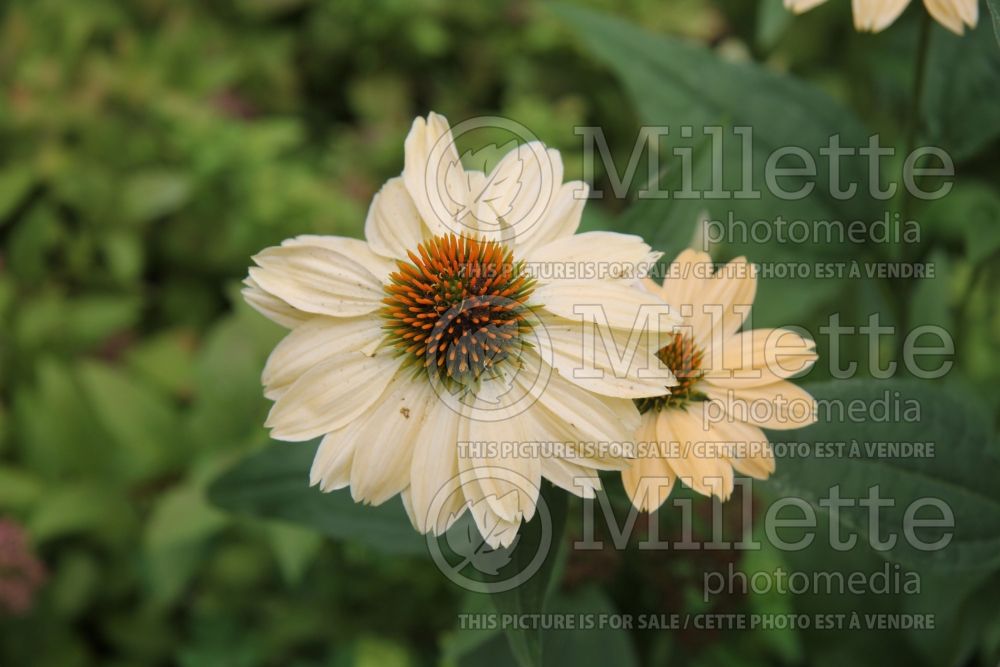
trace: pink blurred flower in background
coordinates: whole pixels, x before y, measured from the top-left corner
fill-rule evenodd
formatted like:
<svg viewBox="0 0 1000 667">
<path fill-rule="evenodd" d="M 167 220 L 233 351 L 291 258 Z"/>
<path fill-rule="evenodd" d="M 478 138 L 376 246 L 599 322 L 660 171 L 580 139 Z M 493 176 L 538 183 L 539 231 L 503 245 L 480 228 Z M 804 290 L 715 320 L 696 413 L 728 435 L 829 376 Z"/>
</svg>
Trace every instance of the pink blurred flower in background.
<svg viewBox="0 0 1000 667">
<path fill-rule="evenodd" d="M 0 519 L 0 615 L 23 615 L 32 609 L 35 594 L 47 577 L 44 565 L 33 553 L 28 543 L 27 537 L 22 527 L 13 521 L 6 519 Z"/>
</svg>

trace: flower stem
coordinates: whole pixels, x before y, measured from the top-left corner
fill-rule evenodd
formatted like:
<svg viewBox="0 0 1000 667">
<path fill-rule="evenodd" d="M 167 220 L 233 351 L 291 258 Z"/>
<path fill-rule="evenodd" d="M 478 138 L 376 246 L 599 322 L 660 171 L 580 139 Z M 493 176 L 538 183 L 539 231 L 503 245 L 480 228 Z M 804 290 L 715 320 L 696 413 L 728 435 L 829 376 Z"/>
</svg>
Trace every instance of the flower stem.
<svg viewBox="0 0 1000 667">
<path fill-rule="evenodd" d="M 901 174 L 908 158 L 915 149 L 922 122 L 923 99 L 930 40 L 931 20 L 930 13 L 923 11 L 916 48 L 909 116 L 905 136 L 905 148 L 901 164 Z M 900 206 L 900 220 L 897 225 L 905 223 L 908 218 L 913 197 L 904 186 Z M 897 244 L 897 260 L 903 254 L 901 244 Z M 895 238 L 899 238 L 899 231 L 897 227 Z"/>
<path fill-rule="evenodd" d="M 910 117 L 907 140 L 908 153 L 915 148 L 917 136 L 922 121 L 922 99 L 924 91 L 926 76 L 926 71 L 930 41 L 931 17 L 929 13 L 923 12 L 916 49 L 916 57 L 912 88 L 912 93 Z"/>
<path fill-rule="evenodd" d="M 917 141 L 922 124 L 923 116 L 922 112 L 928 56 L 930 48 L 931 18 L 929 12 L 923 11 L 916 46 L 909 115 L 905 137 L 905 150 L 900 163 L 900 176 L 904 174 L 907 160 L 916 147 Z M 901 228 L 909 219 L 913 202 L 913 196 L 905 186 L 906 180 L 902 178 L 901 199 L 899 205 L 899 219 L 892 222 L 894 228 L 893 243 L 890 248 L 892 254 L 891 259 L 895 261 L 905 261 L 914 254 L 906 252 L 905 243 L 902 239 Z M 893 288 L 899 308 L 897 327 L 907 327 L 909 323 L 909 305 L 912 288 L 912 281 L 904 279 L 894 281 Z M 898 336 L 893 351 L 897 361 L 901 353 L 902 343 Z"/>
</svg>

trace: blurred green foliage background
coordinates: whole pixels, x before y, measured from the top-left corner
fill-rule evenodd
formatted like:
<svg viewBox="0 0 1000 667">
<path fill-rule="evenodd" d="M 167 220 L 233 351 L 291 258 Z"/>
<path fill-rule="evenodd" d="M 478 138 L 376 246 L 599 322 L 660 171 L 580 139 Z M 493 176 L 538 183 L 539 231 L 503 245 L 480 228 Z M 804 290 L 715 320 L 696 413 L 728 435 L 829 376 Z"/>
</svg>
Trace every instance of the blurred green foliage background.
<svg viewBox="0 0 1000 667">
<path fill-rule="evenodd" d="M 259 376 L 264 360 L 283 332 L 241 304 L 237 289 L 254 251 L 304 232 L 359 236 L 368 202 L 381 183 L 402 169 L 402 141 L 414 116 L 436 109 L 454 120 L 488 112 L 513 117 L 563 153 L 568 177 L 581 176 L 581 143 L 574 125 L 600 125 L 617 155 L 628 156 L 641 119 L 612 71 L 588 55 L 565 25 L 536 0 L 451 3 L 440 0 L 131 0 L 9 0 L 0 9 L 0 515 L 22 526 L 47 573 L 28 611 L 0 613 L 0 665 L 45 667 L 182 665 L 188 667 L 436 664 L 455 640 L 455 614 L 467 603 L 426 559 L 397 557 L 348 542 L 332 543 L 301 527 L 227 515 L 207 502 L 205 486 L 240 457 L 267 443 Z M 847 1 L 792 20 L 776 1 L 596 0 L 582 4 L 610 11 L 650 29 L 695 38 L 728 60 L 763 59 L 771 69 L 806 76 L 898 137 L 907 102 L 915 16 L 876 39 L 853 35 Z M 939 292 L 913 295 L 916 310 L 963 321 L 964 379 L 980 387 L 995 387 L 1000 320 L 995 297 L 997 266 L 969 256 L 969 244 L 998 223 L 996 133 L 973 141 L 959 132 L 962 117 L 944 126 L 970 163 L 951 209 L 927 214 L 939 254 L 953 271 Z M 642 555 L 629 571 L 659 573 L 665 597 L 642 604 L 696 610 L 701 562 L 686 554 L 663 566 Z M 739 639 L 747 664 L 794 664 L 804 659 L 799 638 L 758 635 Z M 680 637 L 679 648 L 640 646 L 651 659 L 677 649 L 693 664 L 714 664 L 736 646 Z M 613 200 L 589 204 L 585 226 L 614 228 L 627 203 Z M 627 570 L 616 560 L 610 570 L 583 562 L 566 575 L 577 586 Z M 810 308 L 781 302 L 766 317 L 810 323 Z M 862 293 L 865 306 L 892 311 L 892 294 Z M 823 292 L 824 302 L 859 307 L 856 293 Z M 629 598 L 629 575 L 612 586 L 618 600 Z M 952 227 L 955 216 L 978 219 L 984 227 Z M 971 39 L 995 49 L 992 35 L 982 29 Z M 691 236 L 687 227 L 667 244 L 677 249 Z M 993 622 L 993 651 L 1000 640 L 1000 626 Z M 570 595 L 587 597 L 592 590 L 572 587 Z"/>
<path fill-rule="evenodd" d="M 459 117 L 490 109 L 517 118 L 562 149 L 579 150 L 571 126 L 585 119 L 610 119 L 622 135 L 632 130 L 608 75 L 597 88 L 578 85 L 594 76 L 594 67 L 573 54 L 567 32 L 533 3 L 450 3 L 433 0 L 314 2 L 289 0 L 82 2 L 5 2 L 0 9 L 0 323 L 0 514 L 22 521 L 49 574 L 30 614 L 0 619 L 0 665 L 181 665 L 396 664 L 436 655 L 439 635 L 454 623 L 455 597 L 429 562 L 380 557 L 364 549 L 326 543 L 304 529 L 227 517 L 207 504 L 205 482 L 240 454 L 266 442 L 259 370 L 282 331 L 243 306 L 235 291 L 255 251 L 301 233 L 359 235 L 371 195 L 402 166 L 402 141 L 414 116 L 431 108 Z M 629 11 L 666 23 L 683 12 L 635 1 Z M 714 13 L 688 2 L 700 16 Z"/>
</svg>

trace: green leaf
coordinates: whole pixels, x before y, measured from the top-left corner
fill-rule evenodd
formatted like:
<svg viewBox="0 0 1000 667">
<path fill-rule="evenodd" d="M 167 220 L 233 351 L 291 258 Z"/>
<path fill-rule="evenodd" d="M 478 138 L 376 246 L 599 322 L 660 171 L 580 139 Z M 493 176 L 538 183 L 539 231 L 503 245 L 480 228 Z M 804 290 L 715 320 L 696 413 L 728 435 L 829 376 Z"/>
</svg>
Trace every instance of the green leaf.
<svg viewBox="0 0 1000 667">
<path fill-rule="evenodd" d="M 122 207 L 125 218 L 130 221 L 145 222 L 172 213 L 182 207 L 190 198 L 192 186 L 188 176 L 181 172 L 166 170 L 151 170 L 131 176 L 124 185 Z"/>
<path fill-rule="evenodd" d="M 618 665 L 622 667 L 633 667 L 641 664 L 628 631 L 609 625 L 603 627 L 546 631 L 541 633 L 544 646 L 544 655 L 540 664 L 545 667 L 557 667 L 563 665 L 595 666 Z M 462 635 L 451 638 L 451 646 L 460 646 L 460 652 L 451 654 L 459 666 L 509 665 L 516 661 L 510 645 L 505 643 L 496 631 L 457 630 Z M 618 612 L 614 604 L 598 586 L 586 586 L 578 590 L 553 594 L 549 612 L 577 620 L 584 618 L 607 618 Z M 469 645 L 458 645 L 464 635 L 475 637 Z M 468 609 L 468 613 L 488 613 L 482 609 Z"/>
<path fill-rule="evenodd" d="M 704 222 L 704 212 L 700 203 L 696 204 L 672 198 L 641 198 L 634 201 L 617 222 L 618 228 L 625 232 L 640 235 L 654 248 L 665 253 L 664 259 L 668 262 L 682 250 L 695 245 L 700 224 Z M 682 170 L 667 167 L 656 177 L 661 190 L 674 191 L 682 186 Z M 709 144 L 703 141 L 694 148 L 693 159 L 696 164 L 702 164 Z"/>
<path fill-rule="evenodd" d="M 911 641 L 932 664 L 964 665 L 971 659 L 979 639 L 984 634 L 994 608 L 998 581 L 989 586 L 988 577 L 982 573 L 959 576 L 923 576 L 921 580 L 921 591 L 919 595 L 907 595 L 901 600 L 904 612 L 916 615 L 933 615 L 936 620 L 934 629 L 912 629 L 908 632 Z"/>
<path fill-rule="evenodd" d="M 824 614 L 844 614 L 846 620 L 842 627 L 819 630 L 797 627 L 795 634 L 804 652 L 800 659 L 781 663 L 832 667 L 856 660 L 858 655 L 866 655 L 866 664 L 922 664 L 901 634 L 868 627 L 864 622 L 864 614 L 900 614 L 900 597 L 906 594 L 890 588 L 887 592 L 816 585 L 795 593 L 785 589 L 777 595 L 790 604 L 794 612 L 814 618 Z M 818 512 L 816 524 L 793 533 L 797 539 L 810 532 L 817 536 L 806 548 L 797 551 L 781 550 L 781 556 L 787 565 L 788 576 L 815 581 L 817 577 L 840 576 L 847 577 L 856 572 L 871 576 L 877 573 L 899 574 L 901 585 L 919 575 L 885 561 L 860 544 L 855 548 L 839 552 L 826 537 L 831 529 L 829 516 Z M 761 490 L 770 503 L 782 494 L 772 492 L 769 480 Z M 862 624 L 860 628 L 851 628 L 847 622 L 853 614 L 858 614 Z M 764 549 L 778 549 L 775 544 Z M 778 573 L 771 570 L 771 577 Z"/>
<path fill-rule="evenodd" d="M 588 630 L 556 631 L 544 633 L 545 665 L 606 665 L 613 664 L 620 667 L 632 667 L 640 664 L 629 633 L 622 629 L 608 626 Z M 618 613 L 614 604 L 599 587 L 591 585 L 572 592 L 563 593 L 553 597 L 551 613 L 577 617 L 607 618 Z"/>
<path fill-rule="evenodd" d="M 998 43 L 1000 43 L 1000 0 L 986 0 L 986 3 L 989 9 L 992 19 L 994 30 Z"/>
<path fill-rule="evenodd" d="M 139 281 L 144 261 L 144 253 L 142 245 L 142 240 L 138 234 L 123 233 L 110 233 L 101 239 L 101 249 L 111 275 L 124 286 Z"/>
<path fill-rule="evenodd" d="M 130 369 L 161 391 L 173 394 L 190 395 L 194 382 L 194 350 L 196 341 L 192 333 L 184 330 L 175 330 L 154 336 L 148 337 L 128 350 L 125 358 Z"/>
<path fill-rule="evenodd" d="M 13 423 L 20 436 L 14 444 L 26 468 L 47 480 L 63 480 L 71 475 L 88 474 L 107 480 L 115 476 L 113 472 L 115 464 L 106 443 L 106 436 L 89 408 L 81 399 L 83 392 L 70 368 L 50 358 L 42 358 L 33 368 L 35 381 L 33 386 L 23 386 L 14 397 Z"/>
<path fill-rule="evenodd" d="M 35 175 L 32 170 L 24 166 L 12 166 L 0 172 L 0 224 L 2 224 L 7 216 L 20 202 L 33 186 L 35 179 Z"/>
<path fill-rule="evenodd" d="M 77 351 L 99 344 L 115 333 L 132 326 L 141 314 L 142 301 L 126 295 L 110 295 L 90 294 L 71 299 L 56 291 L 47 291 L 20 306 L 16 321 L 15 336 L 18 348 L 25 351 L 42 350 L 49 352 L 66 350 Z"/>
<path fill-rule="evenodd" d="M 211 448 L 230 447 L 248 442 L 258 443 L 267 438 L 261 426 L 269 408 L 260 385 L 260 374 L 268 355 L 286 332 L 243 303 L 238 290 L 233 290 L 232 300 L 235 312 L 217 322 L 206 336 L 197 354 L 193 368 L 196 394 L 191 417 L 191 427 L 202 446 Z"/>
<path fill-rule="evenodd" d="M 392 642 L 384 638 L 363 638 L 357 640 L 353 647 L 353 664 L 357 667 L 410 667 L 413 663 L 411 656 L 406 647 Z"/>
<path fill-rule="evenodd" d="M 266 534 L 285 581 L 291 585 L 298 585 L 303 579 L 309 566 L 315 559 L 323 543 L 322 537 L 315 532 L 306 528 L 284 523 L 274 523 L 267 526 Z"/>
<path fill-rule="evenodd" d="M 850 380 L 813 385 L 806 387 L 819 402 L 820 423 L 795 432 L 794 441 L 809 443 L 847 443 L 842 456 L 816 458 L 809 456 L 781 458 L 772 481 L 777 490 L 795 495 L 820 508 L 819 500 L 828 497 L 836 485 L 842 498 L 855 500 L 868 497 L 870 488 L 878 484 L 880 497 L 893 500 L 893 506 L 880 509 L 880 538 L 896 535 L 894 546 L 876 552 L 885 559 L 916 569 L 944 573 L 989 571 L 1000 567 L 1000 487 L 995 483 L 1000 475 L 1000 461 L 990 423 L 975 399 L 955 387 L 912 381 Z M 951 541 L 943 548 L 921 551 L 904 533 L 908 508 L 919 500 L 931 498 L 941 500 L 955 516 Z M 869 507 L 856 504 L 839 510 L 841 524 L 859 534 L 862 543 L 869 534 Z M 879 443 L 933 443 L 933 456 L 868 449 Z M 917 537 L 925 543 L 934 542 L 947 531 L 914 528 Z M 940 518 L 941 513 L 936 510 L 916 516 Z M 781 442 L 780 434 L 772 433 L 772 441 Z"/>
<path fill-rule="evenodd" d="M 781 0 L 759 0 L 758 4 L 756 32 L 755 36 L 757 44 L 765 49 L 769 49 L 773 47 L 792 21 L 793 15 L 791 11 L 786 8 Z"/>
<path fill-rule="evenodd" d="M 678 144 L 681 125 L 694 126 L 694 139 L 701 140 L 704 126 L 751 127 L 753 132 L 753 156 L 755 172 L 763 166 L 763 159 L 778 147 L 798 146 L 817 157 L 819 148 L 828 145 L 831 135 L 839 135 L 842 146 L 866 146 L 868 133 L 854 114 L 820 89 L 787 75 L 780 75 L 755 64 L 727 62 L 707 48 L 670 37 L 652 34 L 617 18 L 561 3 L 552 8 L 581 35 L 590 53 L 609 66 L 624 83 L 644 124 L 670 127 L 671 144 Z M 705 207 L 722 205 L 740 216 L 759 211 L 773 216 L 777 211 L 788 216 L 802 212 L 819 213 L 812 219 L 852 219 L 870 212 L 871 201 L 865 194 L 867 167 L 861 159 L 841 160 L 841 183 L 859 182 L 858 195 L 842 199 L 834 197 L 826 186 L 830 183 L 828 160 L 817 160 L 815 195 L 796 201 L 776 200 L 768 195 L 763 178 L 755 178 L 755 186 L 764 193 L 759 200 L 730 199 L 699 202 Z M 739 190 L 740 176 L 734 168 L 725 176 L 723 189 Z M 725 150 L 735 150 L 735 160 L 742 158 L 739 137 L 726 136 Z M 794 190 L 794 178 L 782 183 L 787 190 Z"/>
<path fill-rule="evenodd" d="M 964 35 L 958 36 L 939 26 L 933 25 L 923 100 L 923 112 L 929 143 L 940 146 L 948 151 L 954 160 L 963 160 L 973 156 L 990 145 L 1000 134 L 1000 104 L 996 93 L 1000 86 L 1000 53 L 986 21 L 981 21 L 979 25 Z"/>
<path fill-rule="evenodd" d="M 40 542 L 77 534 L 103 537 L 110 542 L 119 544 L 128 539 L 134 524 L 133 510 L 115 491 L 97 482 L 82 482 L 74 484 L 54 487 L 34 509 L 27 525 L 34 538 Z"/>
<path fill-rule="evenodd" d="M 465 628 L 460 627 L 444 634 L 441 639 L 441 661 L 446 664 L 478 664 L 482 651 L 499 652 L 510 657 L 508 663 L 513 662 L 513 656 L 509 656 L 510 648 L 506 638 L 502 637 L 499 625 L 484 623 Z M 470 592 L 465 597 L 459 611 L 460 617 L 469 617 L 473 615 L 483 618 L 496 612 L 490 598 L 483 594 Z"/>
<path fill-rule="evenodd" d="M 209 498 L 219 507 L 231 511 L 266 518 L 283 520 L 304 526 L 338 540 L 352 540 L 390 553 L 411 554 L 427 554 L 426 539 L 415 531 L 397 498 L 374 508 L 354 502 L 347 488 L 327 494 L 309 486 L 309 472 L 318 443 L 309 443 L 274 443 L 262 451 L 248 457 L 213 482 L 209 489 Z"/>
<path fill-rule="evenodd" d="M 61 558 L 49 584 L 52 603 L 61 617 L 74 617 L 83 612 L 92 601 L 102 590 L 102 573 L 95 556 L 85 548 L 69 549 Z"/>
<path fill-rule="evenodd" d="M 558 551 L 562 548 L 566 517 L 567 498 L 565 492 L 546 483 L 543 487 L 539 501 L 547 506 L 549 521 L 544 520 L 545 514 L 539 511 L 531 521 L 522 526 L 515 544 L 503 551 L 509 551 L 511 557 L 508 563 L 500 568 L 500 580 L 508 579 L 526 571 L 544 540 L 549 540 L 549 551 L 541 566 L 530 578 L 510 590 L 493 593 L 491 597 L 496 610 L 501 614 L 539 614 L 545 612 L 546 602 L 553 585 L 553 577 L 559 558 Z M 542 664 L 542 639 L 540 630 L 517 627 L 506 630 L 507 639 L 514 656 L 522 667 L 536 667 Z"/>
<path fill-rule="evenodd" d="M 876 221 L 886 212 L 869 196 L 868 167 L 858 156 L 840 158 L 838 169 L 841 188 L 857 187 L 852 196 L 836 196 L 832 188 L 830 160 L 818 153 L 837 135 L 841 147 L 866 147 L 869 134 L 854 113 L 818 88 L 787 75 L 781 75 L 751 62 L 730 62 L 706 47 L 670 37 L 651 34 L 616 18 L 576 7 L 556 4 L 555 9 L 581 36 L 588 50 L 618 75 L 645 125 L 670 128 L 665 140 L 670 154 L 661 155 L 660 189 L 671 196 L 662 199 L 640 198 L 626 216 L 627 231 L 641 235 L 670 259 L 689 244 L 712 252 L 718 258 L 746 255 L 754 263 L 800 267 L 804 261 L 842 261 L 863 255 L 864 245 L 828 236 L 827 221 Z M 777 276 L 762 282 L 758 300 L 766 308 L 755 311 L 755 321 L 764 325 L 783 325 L 806 316 L 819 300 L 830 298 L 847 287 L 846 279 L 812 275 L 806 278 Z M 811 186 L 811 194 L 797 199 L 784 198 L 769 188 L 766 175 L 768 160 L 775 150 L 794 147 L 813 156 L 816 176 L 783 176 L 776 184 L 788 192 Z M 786 227 L 793 223 L 814 231 L 793 245 L 778 238 L 779 217 Z M 744 170 L 748 170 L 758 198 L 734 196 L 744 188 Z M 735 127 L 752 130 L 752 149 L 746 149 Z M 760 227 L 773 235 L 763 243 L 754 233 Z M 800 157 L 776 163 L 783 167 L 802 165 Z M 673 195 L 685 188 L 701 195 L 679 198 Z M 717 127 L 723 138 L 714 140 L 705 128 Z M 679 148 L 691 148 L 691 158 L 676 157 Z M 734 195 L 729 198 L 709 194 L 714 188 Z M 693 127 L 691 138 L 683 138 L 682 126 Z"/>
<path fill-rule="evenodd" d="M 767 576 L 781 568 L 788 569 L 780 551 L 766 540 L 762 530 L 758 525 L 755 529 L 754 541 L 761 541 L 762 549 L 745 551 L 740 562 L 740 571 L 745 573 L 748 579 L 752 580 L 757 573 L 765 573 L 761 576 Z M 802 663 L 802 648 L 796 629 L 789 627 L 776 627 L 762 634 L 759 641 L 767 646 L 787 664 Z M 748 597 L 748 604 L 751 612 L 763 616 L 782 617 L 795 612 L 790 596 L 784 595 L 775 590 L 768 590 Z"/>
<path fill-rule="evenodd" d="M 50 271 L 47 259 L 64 238 L 65 230 L 60 221 L 55 207 L 43 202 L 31 207 L 23 217 L 21 223 L 10 227 L 9 234 L 5 240 L 5 261 L 12 275 L 22 284 L 38 283 L 45 279 Z"/>
<path fill-rule="evenodd" d="M 171 490 L 158 498 L 156 506 L 145 529 L 144 548 L 148 569 L 148 583 L 153 601 L 163 605 L 173 601 L 183 590 L 203 558 L 202 545 L 227 523 L 227 517 L 208 503 L 204 495 L 204 489 L 198 483 L 187 483 Z"/>
<path fill-rule="evenodd" d="M 142 301 L 138 298 L 126 295 L 107 295 L 94 294 L 65 302 L 62 307 L 62 318 L 58 335 L 63 339 L 76 342 L 80 345 L 93 345 L 101 342 L 111 335 L 134 325 L 141 315 Z M 67 336 L 67 328 L 72 332 L 72 336 Z"/>
<path fill-rule="evenodd" d="M 24 509 L 34 504 L 44 493 L 44 484 L 39 478 L 27 471 L 4 465 L 0 465 L 0 510 L 7 511 Z"/>
<path fill-rule="evenodd" d="M 929 263 L 935 267 L 934 278 L 926 278 L 917 282 L 911 296 L 912 306 L 909 310 L 908 332 L 922 326 L 935 326 L 949 332 L 954 332 L 954 318 L 952 310 L 952 263 L 948 255 L 939 250 L 933 250 L 929 257 Z M 935 358 L 931 368 L 937 367 L 946 360 L 945 356 L 939 359 Z"/>
<path fill-rule="evenodd" d="M 980 182 L 967 180 L 957 184 L 948 195 L 929 204 L 924 215 L 924 224 L 933 237 L 948 240 L 958 240 L 963 244 L 966 256 L 971 263 L 977 264 L 1000 250 L 1000 197 L 995 188 Z"/>
<path fill-rule="evenodd" d="M 99 421 L 111 436 L 118 452 L 123 477 L 132 480 L 145 479 L 163 472 L 172 464 L 182 459 L 182 454 L 190 449 L 190 444 L 180 437 L 177 414 L 172 405 L 159 393 L 130 375 L 110 366 L 94 362 L 84 362 L 79 369 L 80 383 Z"/>
</svg>

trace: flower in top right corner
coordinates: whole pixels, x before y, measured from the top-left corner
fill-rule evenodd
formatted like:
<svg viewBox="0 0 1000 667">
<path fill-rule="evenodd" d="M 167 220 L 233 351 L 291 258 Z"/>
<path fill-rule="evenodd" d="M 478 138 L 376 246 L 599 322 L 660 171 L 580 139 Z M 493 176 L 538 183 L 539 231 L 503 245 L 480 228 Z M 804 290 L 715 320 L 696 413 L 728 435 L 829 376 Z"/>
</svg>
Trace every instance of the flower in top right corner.
<svg viewBox="0 0 1000 667">
<path fill-rule="evenodd" d="M 856 30 L 864 32 L 879 32 L 891 25 L 902 13 L 911 0 L 852 0 L 852 8 Z M 978 0 L 923 0 L 927 10 L 936 21 L 955 34 L 962 35 L 966 27 L 974 28 L 978 21 Z M 826 0 L 784 0 L 785 7 L 799 15 L 821 4 Z"/>
<path fill-rule="evenodd" d="M 663 503 L 678 480 L 701 494 L 728 499 L 734 487 L 734 472 L 765 480 L 775 469 L 773 451 L 763 428 L 778 430 L 799 428 L 816 422 L 816 403 L 810 394 L 787 379 L 810 369 L 817 358 L 814 342 L 787 328 L 743 330 L 756 294 L 756 267 L 740 256 L 717 270 L 708 253 L 685 249 L 669 267 L 662 286 L 648 279 L 638 286 L 663 298 L 682 322 L 661 336 L 658 357 L 676 376 L 676 385 L 664 388 L 662 396 L 635 400 L 642 416 L 636 438 L 638 455 L 622 474 L 623 486 L 637 509 L 651 512 Z"/>
</svg>

